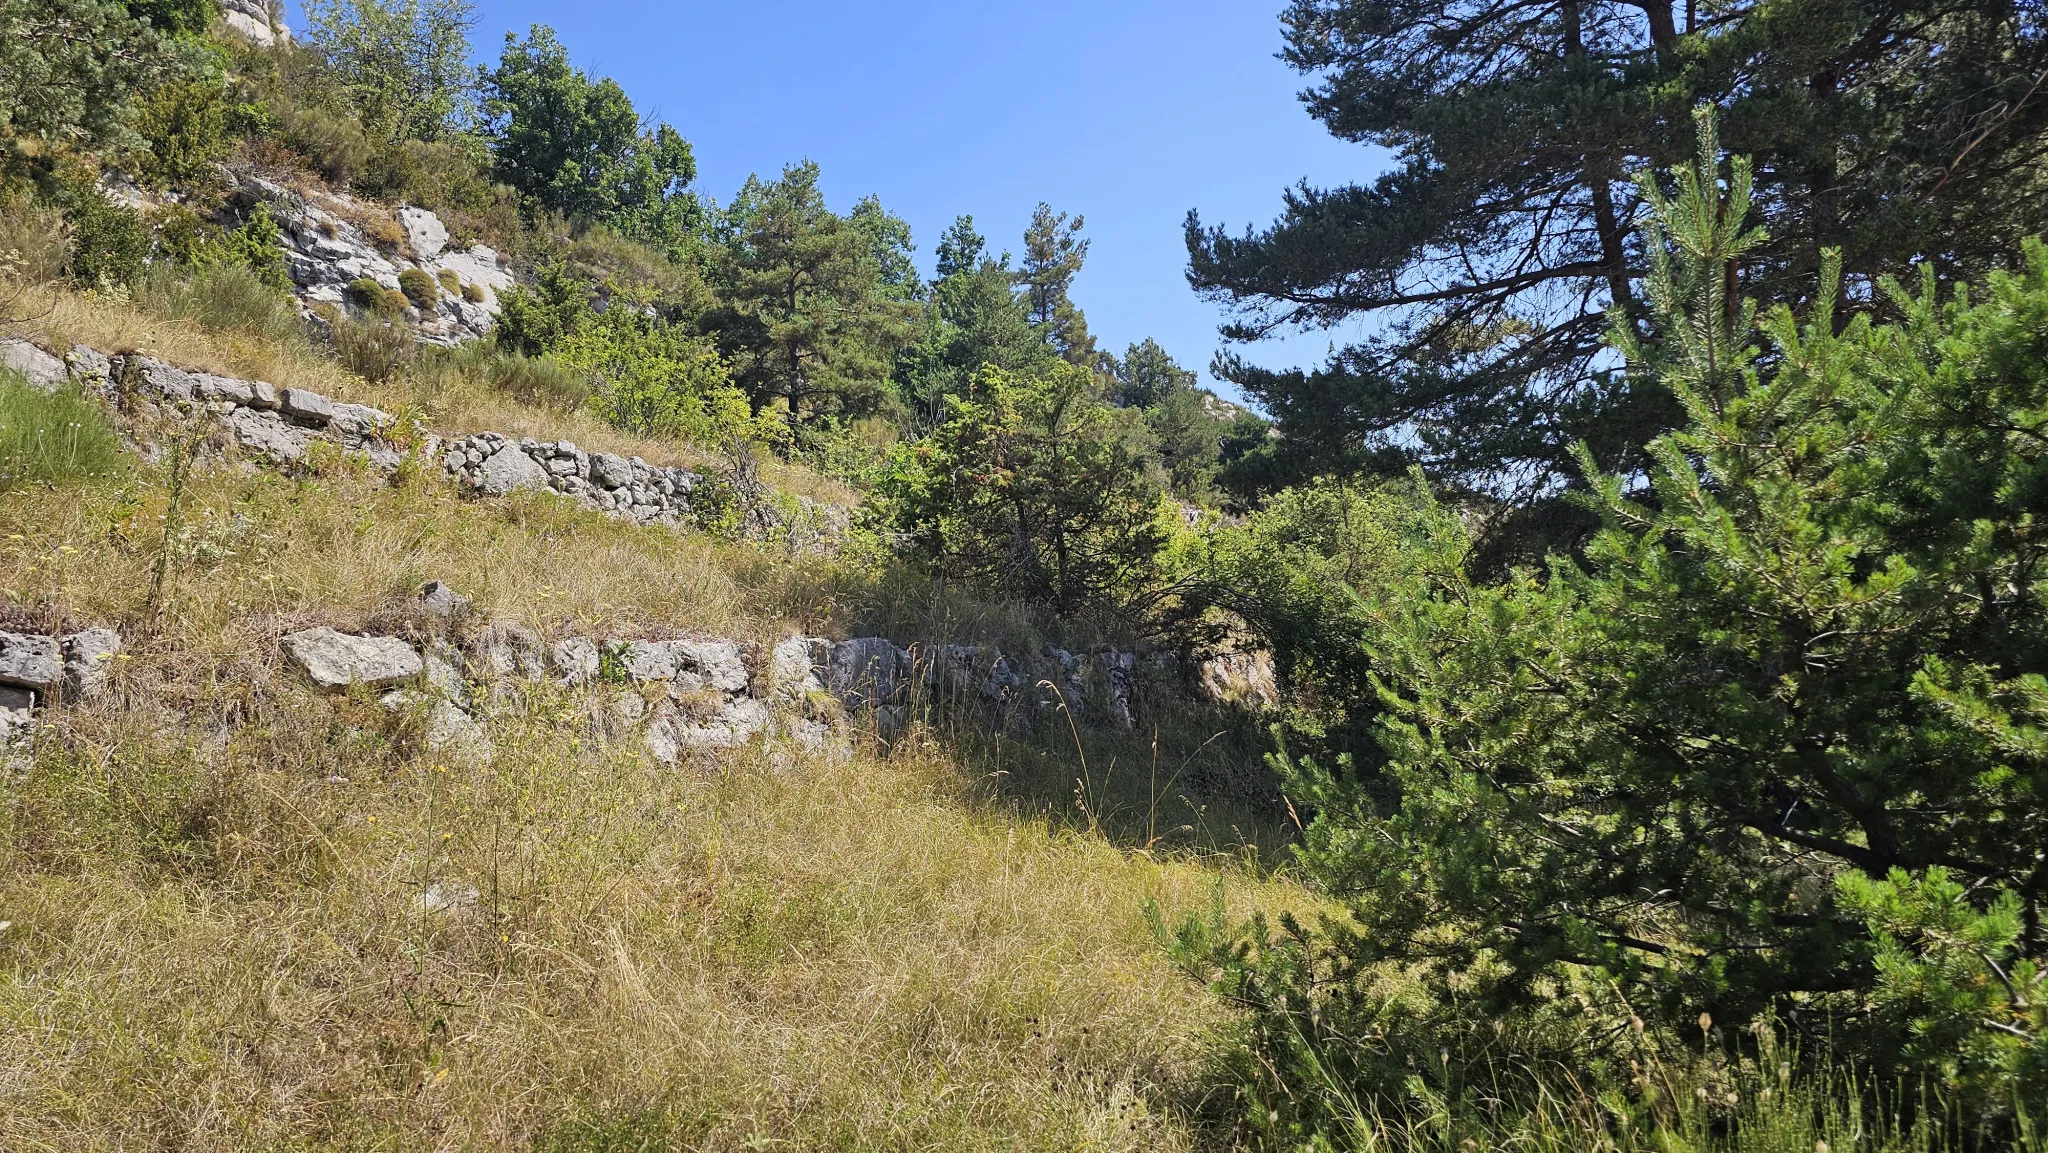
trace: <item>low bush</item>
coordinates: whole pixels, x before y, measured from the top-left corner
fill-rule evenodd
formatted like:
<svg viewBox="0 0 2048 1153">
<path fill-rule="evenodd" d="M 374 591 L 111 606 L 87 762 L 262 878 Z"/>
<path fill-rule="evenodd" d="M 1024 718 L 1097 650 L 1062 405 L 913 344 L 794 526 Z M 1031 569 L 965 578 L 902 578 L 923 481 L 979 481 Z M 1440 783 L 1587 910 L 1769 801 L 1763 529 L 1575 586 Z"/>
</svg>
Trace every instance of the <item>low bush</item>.
<svg viewBox="0 0 2048 1153">
<path fill-rule="evenodd" d="M 451 297 L 464 296 L 464 287 L 459 277 L 452 269 L 442 269 L 436 274 L 436 278 L 442 289 Z"/>
<path fill-rule="evenodd" d="M 35 484 L 62 484 L 115 475 L 123 471 L 127 460 L 119 436 L 108 425 L 97 403 L 71 389 L 48 393 L 33 388 L 17 374 L 0 370 L 0 492 Z"/>
<path fill-rule="evenodd" d="M 460 289 L 463 299 L 471 303 L 480 304 L 484 303 L 486 299 L 485 289 L 481 285 L 473 284 L 462 284 Z"/>
<path fill-rule="evenodd" d="M 217 180 L 215 165 L 228 146 L 230 107 L 227 89 L 218 76 L 204 76 L 164 86 L 138 105 L 134 126 L 148 147 L 137 166 L 137 176 L 146 184 L 159 188 L 196 185 Z"/>
<path fill-rule="evenodd" d="M 64 275 L 72 260 L 72 242 L 70 229 L 61 212 L 54 208 L 36 203 L 24 195 L 0 200 L 0 257 L 7 257 L 11 265 L 9 275 L 19 283 L 48 284 Z"/>
<path fill-rule="evenodd" d="M 497 353 L 480 366 L 480 377 L 495 390 L 515 397 L 527 403 L 568 411 L 582 406 L 590 396 L 591 387 L 587 377 L 550 358 L 533 358 L 514 353 Z"/>
<path fill-rule="evenodd" d="M 409 268 L 400 273 L 399 280 L 400 290 L 412 305 L 425 312 L 436 308 L 439 296 L 437 284 L 434 275 L 417 268 Z"/>
<path fill-rule="evenodd" d="M 85 288 L 108 288 L 131 284 L 139 277 L 151 251 L 151 234 L 142 216 L 134 210 L 116 202 L 88 182 L 71 190 L 65 215 L 71 229 L 70 276 Z"/>
</svg>

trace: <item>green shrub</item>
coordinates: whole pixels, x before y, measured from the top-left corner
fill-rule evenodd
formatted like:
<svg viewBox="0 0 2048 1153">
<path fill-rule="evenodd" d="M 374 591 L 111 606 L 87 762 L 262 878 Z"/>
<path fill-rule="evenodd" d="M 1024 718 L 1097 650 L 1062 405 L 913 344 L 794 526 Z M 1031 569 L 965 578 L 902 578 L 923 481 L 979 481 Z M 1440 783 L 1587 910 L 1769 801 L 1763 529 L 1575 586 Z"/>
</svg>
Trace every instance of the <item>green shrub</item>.
<svg viewBox="0 0 2048 1153">
<path fill-rule="evenodd" d="M 364 277 L 351 282 L 345 291 L 346 298 L 359 308 L 382 318 L 391 319 L 402 316 L 412 307 L 413 301 L 404 291 L 386 288 L 372 278 Z"/>
<path fill-rule="evenodd" d="M 458 275 L 452 269 L 442 269 L 436 274 L 436 278 L 442 289 L 446 294 L 452 297 L 465 296 L 464 288 Z"/>
<path fill-rule="evenodd" d="M 423 312 L 432 311 L 438 303 L 439 295 L 437 284 L 433 275 L 419 268 L 408 268 L 399 274 L 400 291 L 412 304 Z"/>
<path fill-rule="evenodd" d="M 471 283 L 461 285 L 461 294 L 464 300 L 476 304 L 483 304 L 486 300 L 486 294 L 484 288 L 480 285 Z"/>
<path fill-rule="evenodd" d="M 315 172 L 331 184 L 346 187 L 354 184 L 373 159 L 375 146 L 359 125 L 347 116 L 320 107 L 274 102 L 269 106 L 277 125 L 277 137 Z"/>
<path fill-rule="evenodd" d="M 257 205 L 246 222 L 234 230 L 223 230 L 206 223 L 188 208 L 174 206 L 160 215 L 157 222 L 157 243 L 162 255 L 190 267 L 204 269 L 233 266 L 250 270 L 259 280 L 281 294 L 292 288 L 280 228 L 266 206 Z"/>
<path fill-rule="evenodd" d="M 15 373 L 0 371 L 0 491 L 35 484 L 62 484 L 119 474 L 126 466 L 126 455 L 119 437 L 107 423 L 99 405 L 71 388 L 48 394 L 34 388 Z"/>
<path fill-rule="evenodd" d="M 363 277 L 350 282 L 345 291 L 346 298 L 352 303 L 366 309 L 374 309 L 380 300 L 385 288 L 373 278 Z"/>
<path fill-rule="evenodd" d="M 212 332 L 244 335 L 274 343 L 295 344 L 304 341 L 304 326 L 295 303 L 249 267 L 234 264 L 194 268 L 159 264 L 148 270 L 136 287 L 136 302 L 147 311 L 164 319 L 190 322 Z"/>
<path fill-rule="evenodd" d="M 91 184 L 83 184 L 72 190 L 66 214 L 72 233 L 70 273 L 74 281 L 86 288 L 106 288 L 133 283 L 139 276 L 151 251 L 151 238 L 144 220 L 137 211 L 117 203 Z"/>
<path fill-rule="evenodd" d="M 206 76 L 164 86 L 139 104 L 133 125 L 148 147 L 138 167 L 137 177 L 152 187 L 188 186 L 216 181 L 215 164 L 227 148 L 230 107 L 226 87 L 219 77 Z"/>
</svg>

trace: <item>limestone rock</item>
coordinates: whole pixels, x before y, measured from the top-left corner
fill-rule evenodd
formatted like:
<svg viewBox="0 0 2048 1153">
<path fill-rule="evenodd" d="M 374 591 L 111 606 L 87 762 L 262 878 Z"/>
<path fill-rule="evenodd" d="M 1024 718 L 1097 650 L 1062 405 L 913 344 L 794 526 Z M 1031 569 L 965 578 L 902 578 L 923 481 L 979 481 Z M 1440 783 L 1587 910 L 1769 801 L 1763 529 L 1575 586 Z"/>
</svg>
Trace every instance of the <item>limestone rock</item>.
<svg viewBox="0 0 2048 1153">
<path fill-rule="evenodd" d="M 516 445 L 506 444 L 482 463 L 478 483 L 478 490 L 488 496 L 503 496 L 519 490 L 545 490 L 549 483 L 549 474 L 541 465 Z"/>
<path fill-rule="evenodd" d="M 861 638 L 832 645 L 828 661 L 828 685 L 830 692 L 849 708 L 859 709 L 900 703 L 899 698 L 906 692 L 910 671 L 910 655 L 885 638 Z"/>
<path fill-rule="evenodd" d="M 434 581 L 422 587 L 418 597 L 421 606 L 428 615 L 444 622 L 455 622 L 471 612 L 472 602 L 444 582 Z"/>
<path fill-rule="evenodd" d="M 286 422 L 279 414 L 250 408 L 239 408 L 222 418 L 222 422 L 237 444 L 246 452 L 263 457 L 275 466 L 291 465 L 304 461 L 314 436 L 307 430 Z"/>
<path fill-rule="evenodd" d="M 355 685 L 383 687 L 415 680 L 425 669 L 420 655 L 406 642 L 397 638 L 353 636 L 322 627 L 291 634 L 283 642 L 288 655 L 320 687 L 336 691 Z"/>
<path fill-rule="evenodd" d="M 831 642 L 820 638 L 793 636 L 780 642 L 772 648 L 769 669 L 769 693 L 777 700 L 790 704 L 801 704 L 814 695 L 826 691 L 822 674 L 829 668 Z"/>
<path fill-rule="evenodd" d="M 566 685 L 585 685 L 598 680 L 602 666 L 600 650 L 595 642 L 584 638 L 571 638 L 555 643 L 550 650 L 550 664 Z"/>
<path fill-rule="evenodd" d="M 747 692 L 750 679 L 741 649 L 732 641 L 685 641 L 671 642 L 670 647 L 675 656 L 677 669 L 681 677 L 695 676 L 701 680 L 701 687 L 730 694 Z"/>
<path fill-rule="evenodd" d="M 325 428 L 336 414 L 336 404 L 325 396 L 302 389 L 286 388 L 281 395 L 281 406 L 285 415 L 294 421 L 316 428 Z"/>
<path fill-rule="evenodd" d="M 447 229 L 435 213 L 428 210 L 405 205 L 396 211 L 396 217 L 407 236 L 408 243 L 416 256 L 422 260 L 430 260 L 440 255 L 446 248 L 449 234 Z"/>
<path fill-rule="evenodd" d="M 37 346 L 22 340 L 0 341 L 0 369 L 10 370 L 22 376 L 32 388 L 45 392 L 53 392 L 66 383 L 69 375 L 64 362 Z"/>
<path fill-rule="evenodd" d="M 128 378 L 138 395 L 151 400 L 188 403 L 196 399 L 196 381 L 192 375 L 153 358 L 135 356 L 126 358 L 125 367 Z"/>
<path fill-rule="evenodd" d="M 113 630 L 95 627 L 63 638 L 62 646 L 64 665 L 64 692 L 67 698 L 78 699 L 93 696 L 105 685 L 111 675 L 113 664 L 121 651 L 121 637 Z"/>
<path fill-rule="evenodd" d="M 60 691 L 64 678 L 64 661 L 61 643 L 54 637 L 0 632 L 0 684 L 33 691 L 39 701 L 50 701 Z"/>
</svg>

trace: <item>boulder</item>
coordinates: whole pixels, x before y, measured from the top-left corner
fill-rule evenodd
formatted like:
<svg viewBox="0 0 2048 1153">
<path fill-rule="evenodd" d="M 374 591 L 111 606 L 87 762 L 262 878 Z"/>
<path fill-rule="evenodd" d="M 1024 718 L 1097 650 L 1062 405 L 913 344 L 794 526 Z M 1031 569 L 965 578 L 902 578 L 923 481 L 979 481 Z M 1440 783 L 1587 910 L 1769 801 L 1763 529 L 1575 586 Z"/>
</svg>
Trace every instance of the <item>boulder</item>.
<svg viewBox="0 0 2048 1153">
<path fill-rule="evenodd" d="M 325 428 L 336 414 L 336 403 L 320 394 L 297 388 L 285 388 L 280 399 L 281 407 L 286 416 L 297 422 L 318 428 Z"/>
<path fill-rule="evenodd" d="M 126 358 L 125 367 L 128 379 L 137 393 L 148 399 L 169 401 L 190 402 L 196 399 L 196 381 L 192 375 L 153 358 L 133 356 Z"/>
<path fill-rule="evenodd" d="M 500 448 L 481 464 L 478 476 L 478 490 L 488 496 L 503 496 L 519 490 L 544 490 L 548 488 L 550 473 L 518 446 L 508 444 Z"/>
<path fill-rule="evenodd" d="M 600 676 L 602 665 L 600 650 L 595 642 L 585 638 L 571 638 L 557 642 L 551 647 L 549 656 L 552 667 L 566 685 L 584 685 L 596 681 Z"/>
<path fill-rule="evenodd" d="M 31 387 L 44 392 L 53 392 L 66 383 L 69 374 L 64 362 L 33 344 L 20 340 L 0 340 L 0 369 L 13 371 L 23 377 Z"/>
<path fill-rule="evenodd" d="M 222 418 L 222 422 L 236 442 L 244 451 L 265 458 L 276 466 L 290 465 L 303 461 L 311 447 L 312 435 L 307 430 L 287 422 L 276 412 L 259 411 L 253 408 L 239 408 Z"/>
<path fill-rule="evenodd" d="M 821 674 L 828 668 L 832 643 L 821 638 L 794 636 L 777 643 L 771 651 L 769 670 L 769 695 L 784 704 L 799 705 L 826 690 Z"/>
<path fill-rule="evenodd" d="M 613 490 L 629 487 L 633 480 L 632 464 L 626 459 L 610 453 L 594 453 L 589 456 L 590 468 L 590 479 L 601 488 Z"/>
<path fill-rule="evenodd" d="M 445 622 L 454 622 L 467 615 L 471 610 L 472 602 L 444 582 L 434 581 L 424 586 L 418 596 L 422 609 L 430 616 Z"/>
<path fill-rule="evenodd" d="M 53 699 L 60 690 L 64 679 L 64 658 L 61 644 L 56 637 L 0 632 L 0 684 L 32 691 L 41 702 Z"/>
<path fill-rule="evenodd" d="M 729 694 L 743 693 L 747 691 L 750 679 L 740 647 L 732 641 L 674 641 L 669 646 L 675 658 L 679 681 L 688 689 L 705 688 Z M 701 683 L 692 686 L 686 682 L 694 677 Z"/>
<path fill-rule="evenodd" d="M 396 638 L 347 635 L 322 627 L 291 634 L 282 639 L 289 657 L 320 687 L 336 691 L 358 685 L 375 688 L 401 684 L 420 677 L 424 668 L 421 656 L 409 643 Z"/>
<path fill-rule="evenodd" d="M 396 211 L 396 218 L 406 234 L 408 243 L 419 260 L 432 260 L 446 249 L 449 235 L 446 227 L 432 211 L 405 205 Z"/>
</svg>

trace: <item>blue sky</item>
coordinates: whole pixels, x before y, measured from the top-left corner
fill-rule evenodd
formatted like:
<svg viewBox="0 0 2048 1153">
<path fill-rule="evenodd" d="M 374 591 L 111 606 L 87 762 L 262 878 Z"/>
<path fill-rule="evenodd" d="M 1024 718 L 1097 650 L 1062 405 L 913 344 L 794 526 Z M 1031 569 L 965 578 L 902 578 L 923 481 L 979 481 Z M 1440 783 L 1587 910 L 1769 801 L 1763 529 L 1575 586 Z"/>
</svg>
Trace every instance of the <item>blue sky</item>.
<svg viewBox="0 0 2048 1153">
<path fill-rule="evenodd" d="M 1190 367 L 1205 368 L 1217 346 L 1218 312 L 1187 288 L 1181 227 L 1188 209 L 1236 228 L 1273 219 L 1284 187 L 1302 178 L 1325 185 L 1368 179 L 1380 170 L 1379 153 L 1334 139 L 1306 115 L 1295 96 L 1305 81 L 1279 61 L 1281 0 L 1047 0 L 1028 5 L 996 2 L 769 0 L 724 4 L 478 0 L 477 56 L 495 62 L 506 31 L 542 22 L 555 27 L 579 68 L 619 79 L 640 110 L 675 124 L 696 148 L 700 190 L 726 201 L 750 173 L 772 174 L 805 157 L 821 164 L 828 198 L 842 211 L 869 192 L 911 223 L 926 273 L 939 232 L 959 213 L 971 213 L 995 249 L 1019 249 L 1021 233 L 1039 200 L 1084 217 L 1094 247 L 1074 293 L 1103 346 L 1117 350 L 1149 334 Z M 1316 333 L 1255 351 L 1268 364 L 1319 361 L 1333 334 Z"/>
</svg>

